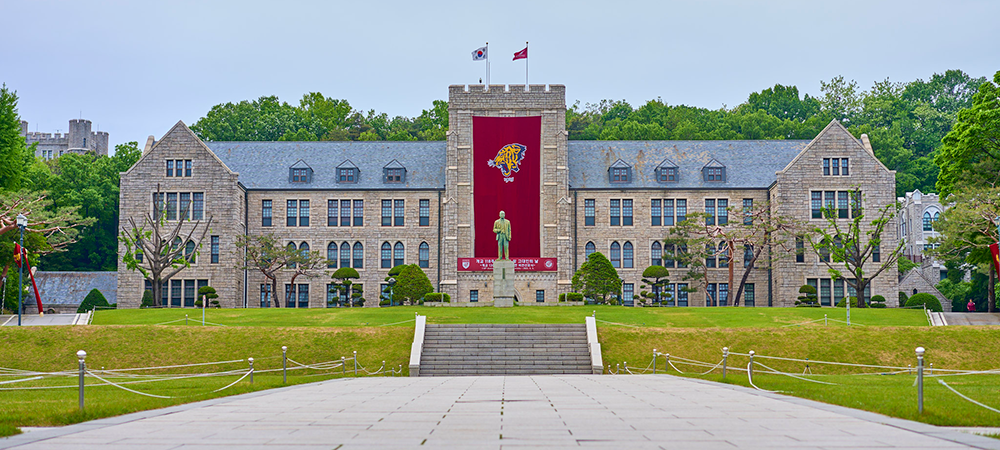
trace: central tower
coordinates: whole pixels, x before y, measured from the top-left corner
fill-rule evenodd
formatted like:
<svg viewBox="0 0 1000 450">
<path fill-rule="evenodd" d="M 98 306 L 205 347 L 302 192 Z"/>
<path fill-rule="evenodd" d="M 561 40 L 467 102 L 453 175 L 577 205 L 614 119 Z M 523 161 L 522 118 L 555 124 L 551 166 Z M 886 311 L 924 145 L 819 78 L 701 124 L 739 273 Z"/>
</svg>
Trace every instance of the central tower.
<svg viewBox="0 0 1000 450">
<path fill-rule="evenodd" d="M 469 85 L 451 85 L 449 89 L 449 130 L 447 134 L 447 160 L 445 192 L 442 199 L 442 291 L 450 293 L 454 301 L 492 301 L 492 266 L 497 247 L 491 225 L 502 209 L 512 224 L 510 254 L 516 265 L 515 288 L 519 302 L 556 302 L 560 293 L 569 291 L 572 272 L 573 245 L 571 224 L 573 208 L 568 185 L 565 85 Z"/>
</svg>

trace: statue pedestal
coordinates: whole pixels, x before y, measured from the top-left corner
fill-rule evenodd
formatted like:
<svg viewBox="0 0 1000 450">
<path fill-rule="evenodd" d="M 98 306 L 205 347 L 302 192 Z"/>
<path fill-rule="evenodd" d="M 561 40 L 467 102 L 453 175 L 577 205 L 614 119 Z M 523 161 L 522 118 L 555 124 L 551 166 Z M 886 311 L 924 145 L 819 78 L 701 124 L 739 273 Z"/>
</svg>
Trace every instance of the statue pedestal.
<svg viewBox="0 0 1000 450">
<path fill-rule="evenodd" d="M 493 267 L 493 284 L 494 290 L 493 295 L 494 307 L 510 307 L 514 306 L 515 289 L 514 288 L 514 262 L 509 260 L 495 260 Z"/>
</svg>

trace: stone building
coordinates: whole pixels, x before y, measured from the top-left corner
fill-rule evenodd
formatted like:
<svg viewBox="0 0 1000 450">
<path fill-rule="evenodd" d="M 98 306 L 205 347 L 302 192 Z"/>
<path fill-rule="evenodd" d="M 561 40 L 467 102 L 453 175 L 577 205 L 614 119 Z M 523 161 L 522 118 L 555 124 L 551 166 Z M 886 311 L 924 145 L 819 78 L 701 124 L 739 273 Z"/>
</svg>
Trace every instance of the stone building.
<svg viewBox="0 0 1000 450">
<path fill-rule="evenodd" d="M 937 245 L 930 240 L 939 236 L 938 232 L 933 229 L 933 224 L 939 219 L 945 208 L 940 202 L 939 195 L 932 193 L 925 194 L 916 190 L 896 199 L 901 207 L 897 222 L 903 245 L 903 256 L 918 264 L 918 266 L 904 274 L 899 281 L 899 290 L 910 296 L 919 293 L 930 293 L 939 299 L 947 312 L 951 309 L 951 302 L 935 288 L 936 284 L 947 277 L 947 269 L 944 264 L 931 256 L 925 255 L 925 251 L 933 248 Z"/>
<path fill-rule="evenodd" d="M 201 142 L 182 122 L 148 146 L 140 160 L 121 179 L 121 223 L 153 212 L 156 192 L 175 221 L 181 204 L 197 206 L 200 218 L 214 221 L 196 262 L 169 281 L 162 303 L 174 306 L 192 305 L 198 285 L 210 284 L 218 290 L 223 307 L 262 307 L 275 300 L 261 274 L 235 269 L 241 255 L 234 244 L 238 236 L 274 233 L 289 247 L 323 251 L 331 262 L 326 274 L 312 278 L 299 277 L 292 287 L 289 274 L 279 274 L 279 303 L 297 307 L 324 307 L 339 302 L 329 288 L 329 272 L 348 265 L 358 270 L 367 306 L 376 306 L 389 269 L 399 264 L 419 264 L 438 291 L 450 294 L 453 302 L 491 302 L 492 262 L 497 252 L 491 225 L 503 208 L 513 224 L 511 255 L 516 263 L 515 288 L 519 302 L 555 303 L 560 293 L 571 291 L 571 276 L 594 250 L 608 255 L 623 280 L 622 300 L 629 305 L 640 292 L 642 270 L 655 262 L 669 266 L 673 280 L 680 280 L 682 269 L 668 259 L 661 241 L 689 212 L 709 212 L 719 225 L 735 220 L 742 207 L 772 203 L 776 214 L 790 215 L 817 227 L 826 223 L 815 211 L 826 206 L 843 209 L 849 221 L 848 196 L 860 194 L 866 212 L 894 202 L 894 174 L 877 161 L 867 141 L 853 138 L 841 124 L 833 122 L 811 141 L 567 141 L 564 85 L 474 85 L 449 87 L 449 129 L 446 142 Z M 812 251 L 788 257 L 775 245 L 751 272 L 742 304 L 750 306 L 792 306 L 802 284 L 816 284 L 825 304 L 852 294 L 829 275 Z M 670 285 L 677 306 L 729 305 L 729 269 L 716 259 L 704 286 Z M 119 307 L 138 307 L 144 284 L 141 275 L 119 266 Z M 877 278 L 868 294 L 896 297 L 896 277 Z M 897 231 L 893 226 L 883 238 L 887 245 L 897 242 Z"/>
<path fill-rule="evenodd" d="M 21 121 L 21 133 L 25 138 L 28 145 L 37 144 L 35 156 L 45 159 L 51 159 L 56 158 L 66 153 L 83 153 L 92 152 L 98 155 L 108 156 L 108 133 L 101 131 L 92 131 L 92 121 L 81 119 L 74 119 L 69 121 L 68 133 L 50 133 L 28 132 L 28 121 Z"/>
</svg>

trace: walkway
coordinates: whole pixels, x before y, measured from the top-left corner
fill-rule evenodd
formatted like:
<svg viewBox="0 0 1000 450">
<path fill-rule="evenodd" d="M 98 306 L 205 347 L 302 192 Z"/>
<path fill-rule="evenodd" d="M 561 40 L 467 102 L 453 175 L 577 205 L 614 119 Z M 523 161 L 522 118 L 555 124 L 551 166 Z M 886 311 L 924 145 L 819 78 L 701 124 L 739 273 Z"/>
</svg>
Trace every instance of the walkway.
<svg viewBox="0 0 1000 450">
<path fill-rule="evenodd" d="M 33 313 L 31 314 L 22 314 L 21 318 L 22 326 L 41 326 L 64 325 L 86 325 L 88 314 L 46 314 L 42 316 Z M 12 315 L 0 315 L 0 326 L 18 326 L 18 319 L 16 314 Z"/>
<path fill-rule="evenodd" d="M 945 321 L 946 325 L 1000 325 L 1000 313 L 978 313 L 941 313 Z"/>
<path fill-rule="evenodd" d="M 0 441 L 0 448 L 39 449 L 190 449 L 201 448 L 388 449 L 405 448 L 490 449 L 513 448 L 524 449 L 601 448 L 630 450 L 653 449 L 823 449 L 830 448 L 929 449 L 1000 448 L 1000 441 L 858 411 L 724 385 L 663 375 L 627 376 L 566 375 L 545 376 L 397 378 L 371 378 L 335 380 L 174 407 L 54 429 L 34 431 Z"/>
</svg>

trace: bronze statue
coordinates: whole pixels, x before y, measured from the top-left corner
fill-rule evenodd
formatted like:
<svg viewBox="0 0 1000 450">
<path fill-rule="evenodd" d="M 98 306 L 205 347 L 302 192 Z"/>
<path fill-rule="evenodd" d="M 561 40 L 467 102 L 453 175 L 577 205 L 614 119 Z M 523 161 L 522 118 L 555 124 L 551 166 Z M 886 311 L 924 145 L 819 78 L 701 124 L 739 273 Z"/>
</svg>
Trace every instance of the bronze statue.
<svg viewBox="0 0 1000 450">
<path fill-rule="evenodd" d="M 498 260 L 509 259 L 509 243 L 511 240 L 511 226 L 510 221 L 505 219 L 505 215 L 504 211 L 500 211 L 499 215 L 499 219 L 494 222 L 493 231 L 496 235 L 496 239 L 498 244 Z"/>
</svg>

